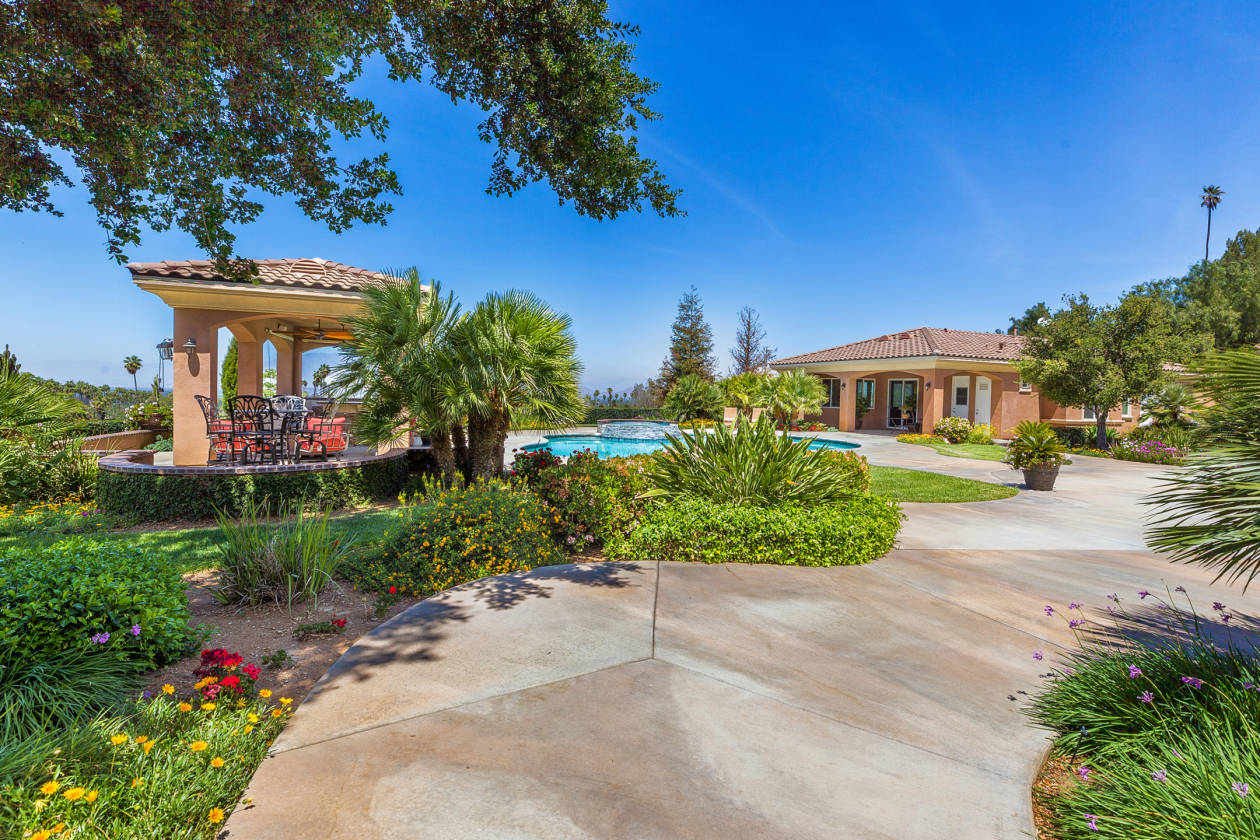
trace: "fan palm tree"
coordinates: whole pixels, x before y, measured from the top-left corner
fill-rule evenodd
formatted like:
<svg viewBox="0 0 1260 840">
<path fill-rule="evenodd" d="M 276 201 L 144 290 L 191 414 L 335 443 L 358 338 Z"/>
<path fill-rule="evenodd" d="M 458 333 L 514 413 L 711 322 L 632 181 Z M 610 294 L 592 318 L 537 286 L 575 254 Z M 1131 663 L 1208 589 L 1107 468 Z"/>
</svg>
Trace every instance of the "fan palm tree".
<svg viewBox="0 0 1260 840">
<path fill-rule="evenodd" d="M 726 404 L 745 412 L 759 403 L 760 396 L 764 393 L 766 381 L 770 378 L 765 375 L 752 372 L 747 372 L 733 375 L 718 383 L 723 393 Z"/>
<path fill-rule="evenodd" d="M 685 374 L 679 378 L 666 396 L 663 406 L 666 416 L 676 421 L 684 421 L 697 418 L 712 419 L 721 411 L 723 400 L 722 391 L 719 386 L 696 374 Z"/>
<path fill-rule="evenodd" d="M 826 389 L 819 378 L 802 370 L 790 370 L 765 380 L 760 398 L 764 404 L 768 406 L 778 423 L 786 428 L 790 419 L 799 412 L 811 410 L 818 410 L 826 399 Z"/>
<path fill-rule="evenodd" d="M 68 445 L 64 442 L 72 436 L 72 422 L 82 416 L 85 406 L 71 396 L 59 392 L 28 374 L 18 373 L 6 366 L 0 366 L 0 505 L 29 498 L 42 498 L 50 490 L 48 477 L 54 474 L 57 466 L 81 457 L 77 445 Z"/>
<path fill-rule="evenodd" d="M 490 477 L 502 471 L 506 438 L 510 429 L 526 427 L 559 428 L 579 421 L 586 411 L 577 386 L 581 371 L 569 316 L 559 313 L 531 292 L 514 290 L 490 294 L 450 330 L 449 354 L 440 362 L 441 378 L 452 396 L 457 395 L 468 415 L 468 456 L 470 477 Z"/>
<path fill-rule="evenodd" d="M 1203 187 L 1201 199 L 1201 206 L 1207 208 L 1208 213 L 1207 226 L 1207 237 L 1205 243 L 1205 256 L 1204 263 L 1205 269 L 1209 258 L 1210 240 L 1211 218 L 1213 210 L 1219 205 L 1223 191 L 1219 186 L 1212 185 Z"/>
<path fill-rule="evenodd" d="M 1184 384 L 1174 382 L 1164 385 L 1159 391 L 1143 400 L 1141 421 L 1147 421 L 1156 426 L 1166 427 L 1191 425 L 1194 421 L 1194 411 L 1197 401 L 1193 391 Z"/>
<path fill-rule="evenodd" d="M 125 357 L 122 363 L 125 371 L 133 376 L 133 389 L 138 391 L 138 383 L 136 375 L 138 371 L 142 366 L 142 361 L 137 355 L 130 355 Z"/>
<path fill-rule="evenodd" d="M 346 321 L 354 338 L 340 346 L 341 361 L 327 377 L 329 393 L 335 400 L 362 393 L 362 406 L 355 422 L 356 437 L 372 446 L 397 439 L 399 426 L 412 421 L 420 423 L 430 435 L 434 459 L 448 481 L 456 473 L 456 449 L 452 439 L 464 413 L 458 389 L 452 389 L 442 374 L 440 361 L 449 354 L 447 347 L 450 329 L 459 320 L 459 308 L 451 296 L 442 297 L 438 283 L 426 289 L 415 267 L 396 274 L 386 272 L 383 282 L 364 287 L 365 305 L 362 312 Z"/>
</svg>

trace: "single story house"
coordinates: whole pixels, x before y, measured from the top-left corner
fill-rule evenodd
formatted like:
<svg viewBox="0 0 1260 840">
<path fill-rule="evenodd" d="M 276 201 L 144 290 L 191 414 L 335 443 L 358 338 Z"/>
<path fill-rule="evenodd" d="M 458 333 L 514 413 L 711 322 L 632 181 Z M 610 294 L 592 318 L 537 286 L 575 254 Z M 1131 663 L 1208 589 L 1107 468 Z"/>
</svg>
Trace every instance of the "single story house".
<svg viewBox="0 0 1260 840">
<path fill-rule="evenodd" d="M 777 371 L 800 369 L 822 378 L 828 396 L 818 413 L 806 415 L 843 431 L 859 429 L 919 429 L 929 433 L 939 419 L 948 416 L 963 417 L 976 424 L 990 423 L 998 436 L 1008 437 L 1019 421 L 1040 419 L 1053 425 L 1095 427 L 1094 413 L 1079 406 L 1062 406 L 1042 396 L 1034 385 L 1022 381 L 1014 365 L 1026 340 L 1025 336 L 924 327 L 914 329 L 775 360 L 770 366 Z M 1137 403 L 1127 403 L 1110 411 L 1107 426 L 1126 432 L 1138 423 L 1139 409 Z"/>
</svg>

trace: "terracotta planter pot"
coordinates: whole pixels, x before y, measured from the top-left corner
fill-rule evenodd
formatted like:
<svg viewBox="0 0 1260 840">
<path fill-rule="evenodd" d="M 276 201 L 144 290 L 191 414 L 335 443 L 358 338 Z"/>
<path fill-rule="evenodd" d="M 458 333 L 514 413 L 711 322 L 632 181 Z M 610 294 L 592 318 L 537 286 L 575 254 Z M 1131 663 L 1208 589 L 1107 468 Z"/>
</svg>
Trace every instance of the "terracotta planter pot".
<svg viewBox="0 0 1260 840">
<path fill-rule="evenodd" d="M 1060 468 L 1057 464 L 1044 464 L 1022 469 L 1027 489 L 1038 491 L 1052 491 Z"/>
</svg>

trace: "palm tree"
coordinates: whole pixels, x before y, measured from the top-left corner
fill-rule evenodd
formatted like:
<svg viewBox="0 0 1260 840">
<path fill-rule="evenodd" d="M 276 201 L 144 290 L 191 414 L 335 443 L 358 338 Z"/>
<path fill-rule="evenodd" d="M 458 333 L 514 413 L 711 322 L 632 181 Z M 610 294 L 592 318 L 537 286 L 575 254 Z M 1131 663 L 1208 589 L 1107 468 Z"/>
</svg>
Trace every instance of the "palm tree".
<svg viewBox="0 0 1260 840">
<path fill-rule="evenodd" d="M 800 411 L 818 410 L 826 399 L 826 390 L 819 378 L 802 370 L 789 370 L 766 380 L 761 398 L 774 414 L 776 421 L 786 429 L 789 420 Z"/>
<path fill-rule="evenodd" d="M 722 392 L 719 386 L 696 374 L 686 374 L 679 377 L 667 395 L 663 406 L 666 416 L 676 421 L 683 421 L 699 418 L 711 419 L 721 411 L 723 401 Z"/>
<path fill-rule="evenodd" d="M 73 432 L 72 423 L 83 415 L 84 407 L 77 399 L 57 391 L 29 374 L 16 372 L 6 365 L 0 365 L 0 505 L 42 497 L 56 489 L 49 486 L 49 477 L 57 474 L 59 466 L 83 458 L 77 445 L 65 445 Z"/>
<path fill-rule="evenodd" d="M 142 366 L 142 361 L 137 355 L 129 355 L 123 359 L 123 366 L 126 371 L 133 376 L 133 389 L 138 391 L 138 382 L 136 376 L 137 372 Z"/>
<path fill-rule="evenodd" d="M 718 383 L 723 393 L 726 404 L 736 408 L 745 413 L 755 405 L 760 404 L 760 397 L 765 392 L 766 382 L 770 379 L 766 375 L 753 372 L 746 372 L 733 375 Z"/>
<path fill-rule="evenodd" d="M 1152 425 L 1166 427 L 1191 425 L 1194 421 L 1194 411 L 1197 401 L 1193 391 L 1184 384 L 1173 382 L 1165 385 L 1156 393 L 1147 397 L 1142 404 L 1142 421 L 1150 421 Z"/>
<path fill-rule="evenodd" d="M 512 290 L 501 294 L 490 294 L 450 330 L 450 353 L 444 364 L 442 378 L 452 395 L 457 394 L 467 408 L 469 477 L 489 477 L 502 471 L 506 438 L 511 428 L 559 428 L 577 422 L 585 413 L 578 386 L 581 370 L 569 316 L 559 313 L 531 292 Z"/>
<path fill-rule="evenodd" d="M 1211 218 L 1213 210 L 1218 206 L 1223 192 L 1219 186 L 1211 185 L 1203 188 L 1201 199 L 1201 206 L 1206 207 L 1208 211 L 1207 230 L 1207 237 L 1205 243 L 1205 256 L 1204 263 L 1205 269 L 1209 257 Z"/>
</svg>

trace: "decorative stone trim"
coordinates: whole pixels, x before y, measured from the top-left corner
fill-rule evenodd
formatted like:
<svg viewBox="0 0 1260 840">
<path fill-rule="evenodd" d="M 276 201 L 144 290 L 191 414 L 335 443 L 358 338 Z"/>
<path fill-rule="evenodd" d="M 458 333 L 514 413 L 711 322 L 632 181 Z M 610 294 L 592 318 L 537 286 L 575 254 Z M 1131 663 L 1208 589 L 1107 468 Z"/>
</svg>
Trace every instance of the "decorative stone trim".
<svg viewBox="0 0 1260 840">
<path fill-rule="evenodd" d="M 339 470 L 363 466 L 371 463 L 406 458 L 408 450 L 400 449 L 380 454 L 376 454 L 323 461 L 305 461 L 293 464 L 252 464 L 244 466 L 238 465 L 216 464 L 201 466 L 157 466 L 152 464 L 153 452 L 145 450 L 132 450 L 113 453 L 102 458 L 98 461 L 100 469 L 110 472 L 156 475 L 200 476 L 215 475 L 248 475 L 278 473 L 301 473 Z"/>
</svg>

